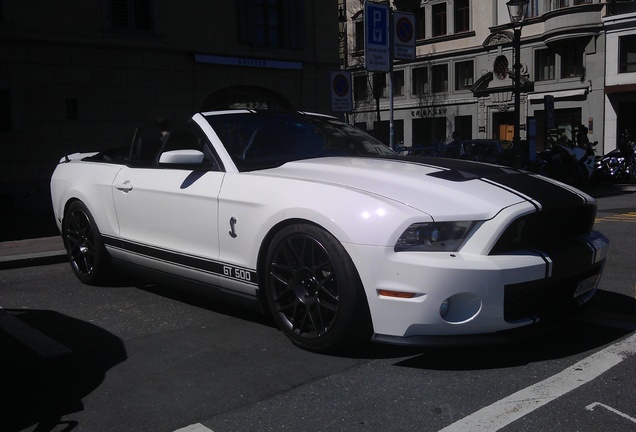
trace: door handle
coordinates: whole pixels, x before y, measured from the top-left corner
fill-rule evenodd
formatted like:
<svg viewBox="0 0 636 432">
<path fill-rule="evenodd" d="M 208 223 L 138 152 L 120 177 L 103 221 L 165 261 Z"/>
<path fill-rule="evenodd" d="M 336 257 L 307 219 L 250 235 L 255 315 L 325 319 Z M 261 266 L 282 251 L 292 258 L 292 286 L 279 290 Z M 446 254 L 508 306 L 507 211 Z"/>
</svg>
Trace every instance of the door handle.
<svg viewBox="0 0 636 432">
<path fill-rule="evenodd" d="M 117 189 L 126 193 L 130 192 L 133 188 L 132 184 L 127 179 L 127 181 L 115 185 L 116 189 Z"/>
</svg>

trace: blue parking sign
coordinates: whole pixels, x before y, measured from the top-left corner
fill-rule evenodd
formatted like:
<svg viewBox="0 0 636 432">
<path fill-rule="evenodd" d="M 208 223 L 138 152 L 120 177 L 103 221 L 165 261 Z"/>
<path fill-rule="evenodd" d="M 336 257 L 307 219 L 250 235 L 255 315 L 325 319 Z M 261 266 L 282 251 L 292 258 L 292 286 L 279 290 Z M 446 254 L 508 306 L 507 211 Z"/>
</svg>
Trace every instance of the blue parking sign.
<svg viewBox="0 0 636 432">
<path fill-rule="evenodd" d="M 390 68 L 389 18 L 390 17 L 388 5 L 366 1 L 364 10 L 365 38 L 365 66 L 367 70 L 388 72 Z"/>
</svg>

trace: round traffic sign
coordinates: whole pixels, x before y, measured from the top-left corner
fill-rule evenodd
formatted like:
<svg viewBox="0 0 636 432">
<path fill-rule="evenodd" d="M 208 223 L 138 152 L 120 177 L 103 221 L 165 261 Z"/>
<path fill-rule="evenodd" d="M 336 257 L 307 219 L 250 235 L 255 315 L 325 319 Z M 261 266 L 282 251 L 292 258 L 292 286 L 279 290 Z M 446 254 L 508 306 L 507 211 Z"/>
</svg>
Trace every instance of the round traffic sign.
<svg viewBox="0 0 636 432">
<path fill-rule="evenodd" d="M 332 86 L 333 84 L 333 89 L 336 95 L 340 97 L 343 97 L 347 95 L 349 91 L 349 82 L 346 76 L 342 74 L 338 74 L 334 76 Z"/>
<path fill-rule="evenodd" d="M 411 21 L 405 17 L 401 17 L 396 24 L 396 34 L 402 43 L 408 43 L 412 40 L 414 31 Z"/>
</svg>

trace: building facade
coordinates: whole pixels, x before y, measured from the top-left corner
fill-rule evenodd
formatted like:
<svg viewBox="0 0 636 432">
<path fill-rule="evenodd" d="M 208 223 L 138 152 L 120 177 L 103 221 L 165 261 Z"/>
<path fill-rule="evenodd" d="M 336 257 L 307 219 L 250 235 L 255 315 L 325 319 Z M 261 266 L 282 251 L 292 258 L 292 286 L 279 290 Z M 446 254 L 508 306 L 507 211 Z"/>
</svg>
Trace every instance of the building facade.
<svg viewBox="0 0 636 432">
<path fill-rule="evenodd" d="M 350 116 L 352 123 L 373 131 L 388 143 L 387 124 L 393 111 L 393 142 L 401 146 L 427 146 L 455 139 L 494 139 L 511 141 L 514 133 L 513 33 L 505 0 L 406 0 L 390 2 L 393 9 L 413 12 L 415 21 L 416 55 L 414 60 L 393 62 L 393 110 L 389 105 L 386 73 L 368 73 L 364 68 L 364 19 L 361 0 L 341 0 L 341 7 L 347 12 L 346 63 L 353 76 L 354 109 Z M 602 154 L 615 147 L 616 126 L 621 112 L 627 112 L 634 102 L 633 86 L 636 81 L 633 74 L 606 69 L 621 58 L 631 67 L 630 48 L 634 31 L 633 18 L 612 14 L 606 2 L 598 0 L 530 0 L 522 30 L 520 55 L 521 73 L 520 136 L 532 152 L 546 148 L 548 137 L 574 139 L 577 131 L 584 126 L 591 142 L 598 141 L 597 154 Z M 632 85 L 630 94 L 625 94 L 624 87 L 606 87 L 606 75 L 610 86 Z M 610 107 L 615 107 L 614 120 L 605 116 Z"/>
<path fill-rule="evenodd" d="M 61 0 L 53 2 L 39 1 L 0 1 L 0 181 L 0 214 L 5 215 L 20 212 L 24 199 L 36 188 L 47 193 L 50 175 L 57 161 L 65 154 L 80 151 L 99 150 L 119 145 L 142 123 L 152 122 L 158 116 L 165 116 L 171 121 L 184 120 L 197 111 L 223 107 L 288 108 L 329 113 L 330 107 L 330 70 L 339 69 L 337 0 L 237 0 L 229 2 L 194 0 L 179 2 L 168 0 Z"/>
<path fill-rule="evenodd" d="M 606 35 L 606 59 L 605 108 L 605 131 L 604 142 L 610 144 L 618 142 L 626 132 L 632 141 L 636 138 L 636 124 L 635 120 L 636 106 L 636 1 L 624 2 L 610 2 L 606 14 L 603 19 Z"/>
</svg>

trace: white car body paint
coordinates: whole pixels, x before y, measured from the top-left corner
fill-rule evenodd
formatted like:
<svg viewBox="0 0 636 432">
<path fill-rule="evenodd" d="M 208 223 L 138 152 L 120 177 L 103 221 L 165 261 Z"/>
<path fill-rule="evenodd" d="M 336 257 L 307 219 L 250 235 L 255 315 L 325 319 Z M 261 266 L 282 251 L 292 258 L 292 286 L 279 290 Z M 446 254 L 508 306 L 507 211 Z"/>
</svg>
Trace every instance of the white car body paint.
<svg viewBox="0 0 636 432">
<path fill-rule="evenodd" d="M 336 156 L 299 160 L 254 170 L 241 170 L 205 116 L 234 116 L 236 112 L 196 114 L 193 119 L 207 139 L 219 164 L 214 168 L 172 165 L 147 167 L 126 163 L 109 163 L 94 153 L 72 155 L 61 160 L 51 181 L 53 206 L 58 225 L 61 230 L 65 209 L 71 200 L 81 200 L 90 210 L 113 258 L 255 298 L 259 291 L 259 258 L 267 247 L 267 240 L 279 225 L 293 221 L 315 224 L 332 234 L 344 247 L 354 263 L 363 284 L 376 340 L 399 343 L 428 343 L 427 337 L 487 334 L 523 327 L 539 320 L 531 314 L 520 319 L 505 319 L 504 304 L 507 287 L 544 282 L 556 274 L 573 273 L 573 266 L 600 273 L 608 248 L 608 241 L 598 234 L 578 234 L 576 252 L 585 255 L 584 262 L 555 263 L 550 252 L 524 248 L 491 254 L 507 227 L 524 217 L 545 211 L 544 206 L 557 206 L 543 190 L 536 199 L 530 189 L 500 182 L 507 174 L 562 195 L 574 205 L 594 206 L 594 200 L 576 189 L 509 169 L 475 164 L 458 166 L 430 159 L 373 158 Z M 411 224 L 479 220 L 479 227 L 458 250 L 450 252 L 394 251 L 397 240 Z M 451 297 L 452 313 L 442 318 L 440 306 Z M 413 294 L 412 298 L 398 298 L 381 294 L 382 290 Z M 493 178 L 479 174 L 483 170 L 497 173 Z M 580 297 L 580 302 L 588 300 L 592 292 Z M 568 254 L 556 253 L 560 262 Z M 237 114 L 253 115 L 245 110 Z"/>
</svg>

